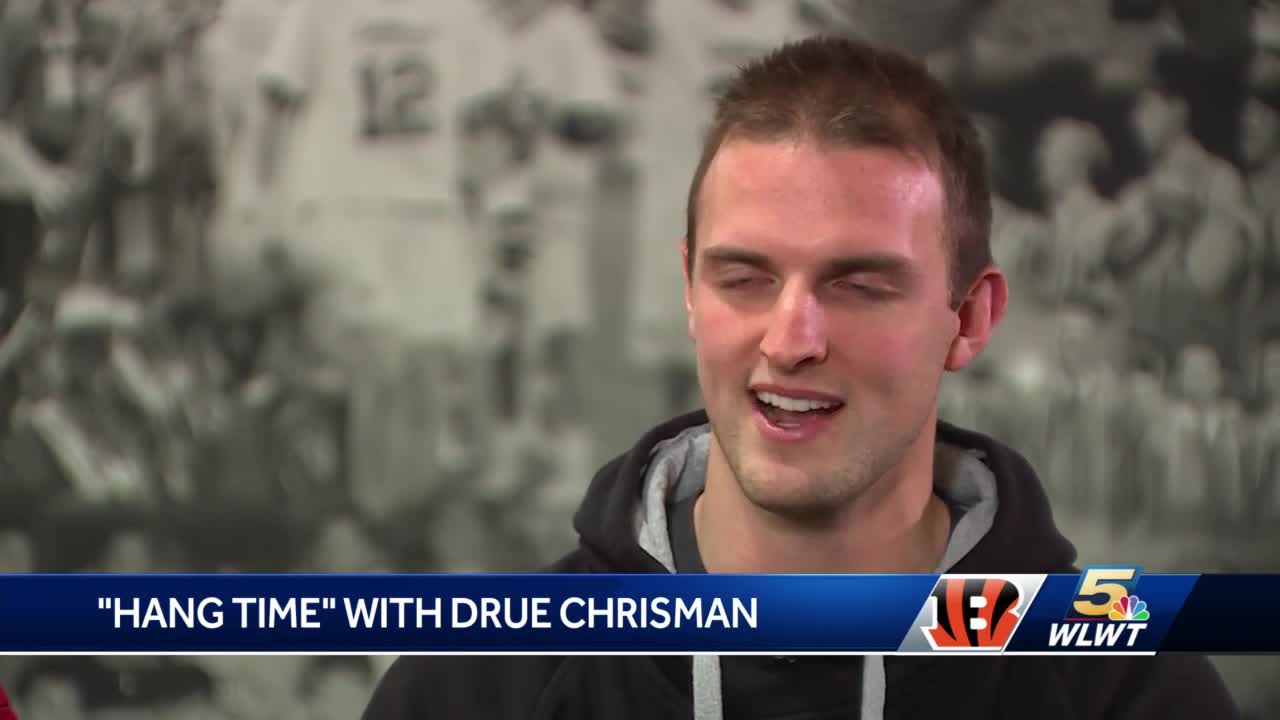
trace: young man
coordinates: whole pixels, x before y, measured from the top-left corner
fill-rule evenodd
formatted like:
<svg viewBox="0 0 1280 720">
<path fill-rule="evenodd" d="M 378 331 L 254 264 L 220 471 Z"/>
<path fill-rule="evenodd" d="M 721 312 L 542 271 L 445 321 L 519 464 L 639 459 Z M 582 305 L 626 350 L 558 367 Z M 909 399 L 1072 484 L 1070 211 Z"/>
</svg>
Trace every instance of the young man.
<svg viewBox="0 0 1280 720">
<path fill-rule="evenodd" d="M 62 22 L 53 3 L 0 2 L 0 338 L 8 340 L 29 301 L 28 292 L 41 254 L 42 238 L 55 219 L 63 217 L 73 207 L 76 188 L 74 173 L 65 167 L 66 156 L 74 139 L 74 123 L 68 118 L 75 98 L 71 59 L 78 45 L 74 23 Z M 12 369 L 0 366 L 0 437 L 8 433 L 20 394 L 18 375 Z"/>
<path fill-rule="evenodd" d="M 454 368 L 466 366 L 478 324 L 480 277 L 474 233 L 467 219 L 460 187 L 465 172 L 461 143 L 468 109 L 509 90 L 513 69 L 506 37 L 480 4 L 464 0 L 435 2 L 296 0 L 286 8 L 260 78 L 274 105 L 262 128 L 263 190 L 282 194 L 290 205 L 285 227 L 300 263 L 325 279 L 309 306 L 308 321 L 320 344 L 355 378 L 349 410 L 349 479 L 361 511 L 384 519 L 419 500 L 434 480 L 451 413 L 439 388 L 451 384 Z"/>
<path fill-rule="evenodd" d="M 1208 341 L 1218 346 L 1222 361 L 1231 362 L 1239 353 L 1234 319 L 1257 301 L 1249 295 L 1249 276 L 1261 262 L 1261 229 L 1244 180 L 1237 169 L 1206 150 L 1188 130 L 1189 102 L 1162 84 L 1140 92 L 1131 115 L 1134 128 L 1151 165 L 1148 174 L 1122 193 L 1129 222 L 1110 253 L 1114 264 L 1123 269 L 1116 282 L 1123 292 L 1132 334 L 1162 356 L 1164 362 L 1173 363 L 1183 345 Z"/>
<path fill-rule="evenodd" d="M 1191 344 L 1180 350 L 1175 367 L 1176 400 L 1171 404 L 1168 431 L 1173 441 L 1170 445 L 1170 470 L 1155 519 L 1158 528 L 1176 536 L 1185 537 L 1199 531 L 1211 534 L 1236 526 L 1245 519 L 1246 485 L 1241 465 L 1245 457 L 1242 434 L 1245 416 L 1237 401 L 1228 395 L 1225 376 L 1218 352 L 1209 344 Z"/>
<path fill-rule="evenodd" d="M 990 438 L 936 421 L 937 390 L 945 372 L 963 369 L 983 350 L 1004 313 L 1008 289 L 989 249 L 990 200 L 985 161 L 973 125 L 923 67 L 903 56 L 856 42 L 816 38 L 768 54 L 733 77 L 715 115 L 689 197 L 691 220 L 682 251 L 686 273 L 684 296 L 706 410 L 669 420 L 596 475 L 575 520 L 581 543 L 551 570 L 586 573 L 895 573 L 1074 572 L 1075 549 L 1057 530 L 1038 477 L 1020 455 Z M 1229 696 L 1205 660 L 1189 657 L 1010 658 L 860 657 L 815 658 L 593 656 L 589 657 L 401 658 L 383 678 L 364 716 L 376 720 L 427 717 L 548 718 L 924 718 L 951 714 L 981 718 L 1237 717 Z"/>
<path fill-rule="evenodd" d="M 1047 213 L 1055 241 L 1049 244 L 1050 264 L 1056 276 L 1050 284 L 1052 303 L 1057 305 L 1070 296 L 1086 298 L 1093 302 L 1112 304 L 1118 299 L 1106 273 L 1105 260 L 1110 238 L 1119 228 L 1120 213 L 1096 189 L 1093 180 L 1097 167 L 1105 163 L 1108 150 L 1102 135 L 1093 125 L 1066 118 L 1055 121 L 1046 129 L 1038 146 L 1037 161 L 1040 184 L 1047 201 Z"/>
<path fill-rule="evenodd" d="M 1118 401 L 1123 384 L 1113 365 L 1118 356 L 1108 348 L 1111 333 L 1105 321 L 1105 307 L 1068 300 L 1055 317 L 1059 331 L 1054 368 L 1047 393 L 1039 400 L 1049 405 L 1047 436 L 1053 440 L 1046 445 L 1045 465 L 1041 470 L 1057 510 L 1085 521 L 1097 518 L 1109 505 L 1108 489 L 1118 481 L 1115 474 L 1115 436 L 1118 414 L 1122 407 Z"/>
<path fill-rule="evenodd" d="M 528 310 L 524 356 L 528 365 L 555 368 L 562 401 L 578 421 L 584 421 L 580 399 L 590 368 L 585 350 L 595 326 L 591 265 L 593 256 L 593 206 L 599 202 L 599 173 L 603 153 L 623 116 L 623 97 L 613 75 L 612 58 L 590 15 L 566 0 L 499 0 L 499 12 L 509 30 L 513 56 L 520 62 L 519 103 L 523 108 L 530 157 L 517 159 L 516 181 L 526 183 L 535 231 L 528 270 Z"/>
</svg>

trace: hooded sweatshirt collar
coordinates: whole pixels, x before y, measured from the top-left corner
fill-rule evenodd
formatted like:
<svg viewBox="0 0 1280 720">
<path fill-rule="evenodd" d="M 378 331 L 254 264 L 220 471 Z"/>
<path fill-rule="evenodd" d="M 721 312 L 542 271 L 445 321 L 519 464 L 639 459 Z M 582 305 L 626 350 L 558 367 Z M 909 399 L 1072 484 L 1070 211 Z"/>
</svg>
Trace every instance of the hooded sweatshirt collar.
<svg viewBox="0 0 1280 720">
<path fill-rule="evenodd" d="M 1055 527 L 1048 500 L 1034 471 L 1020 455 L 989 437 L 940 422 L 937 429 L 937 451 L 935 457 L 935 489 L 950 507 L 956 521 L 938 572 L 973 573 L 1044 573 L 1071 570 L 1076 550 Z M 667 512 L 669 505 L 699 492 L 704 481 L 710 434 L 706 413 L 700 411 L 672 419 L 645 434 L 632 450 L 602 468 L 593 480 L 574 521 L 583 547 L 602 572 L 670 573 L 676 570 L 669 539 Z M 691 664 L 695 720 L 719 720 L 722 716 L 719 659 L 715 656 L 695 656 Z M 882 719 L 885 694 L 883 656 L 864 658 L 861 719 Z"/>
<path fill-rule="evenodd" d="M 1033 573 L 1070 572 L 1077 555 L 1074 547 L 1056 527 L 1050 504 L 1041 482 L 1026 460 L 1015 451 L 987 436 L 940 422 L 937 427 L 938 443 L 964 450 L 966 454 L 980 460 L 989 472 L 998 502 L 988 530 L 969 551 L 957 559 L 948 572 L 963 573 Z M 657 448 L 686 431 L 704 426 L 709 422 L 703 410 L 668 420 L 645 433 L 633 447 L 601 468 L 595 475 L 573 520 L 584 551 L 598 571 L 634 574 L 670 572 L 665 564 L 642 547 L 636 515 L 645 499 L 645 489 Z M 960 494 L 955 499 L 977 502 L 981 499 Z"/>
</svg>

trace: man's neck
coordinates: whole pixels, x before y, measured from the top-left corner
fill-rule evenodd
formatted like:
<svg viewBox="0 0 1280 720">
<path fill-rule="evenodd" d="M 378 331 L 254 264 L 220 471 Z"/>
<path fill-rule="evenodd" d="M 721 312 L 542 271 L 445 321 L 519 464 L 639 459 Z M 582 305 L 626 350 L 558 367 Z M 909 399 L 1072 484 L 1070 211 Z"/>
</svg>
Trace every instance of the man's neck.
<svg viewBox="0 0 1280 720">
<path fill-rule="evenodd" d="M 704 491 L 694 507 L 695 532 L 705 567 L 714 573 L 934 573 L 944 555 L 951 528 L 950 512 L 945 502 L 933 492 L 933 430 L 932 425 L 898 468 L 879 480 L 826 523 L 802 523 L 757 507 L 745 496 L 713 438 Z"/>
</svg>

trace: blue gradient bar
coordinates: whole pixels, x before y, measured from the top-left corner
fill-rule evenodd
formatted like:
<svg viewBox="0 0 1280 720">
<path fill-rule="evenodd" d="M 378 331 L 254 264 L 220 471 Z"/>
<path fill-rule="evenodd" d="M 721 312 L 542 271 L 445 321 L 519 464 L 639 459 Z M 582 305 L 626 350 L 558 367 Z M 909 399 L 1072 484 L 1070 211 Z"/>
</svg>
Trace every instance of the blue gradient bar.
<svg viewBox="0 0 1280 720">
<path fill-rule="evenodd" d="M 435 575 L 313 576 L 305 575 L 0 575 L 0 654 L 224 653 L 692 653 L 827 654 L 894 653 L 912 638 L 917 646 L 930 615 L 928 600 L 939 575 L 804 576 L 702 575 Z M 1044 575 L 1004 653 L 1111 652 L 1280 653 L 1280 620 L 1272 609 L 1280 597 L 1280 575 L 1142 575 L 1132 589 L 1149 613 L 1138 630 L 1128 621 L 1073 621 L 1080 629 L 1063 634 L 1082 577 L 1074 575 Z M 498 626 L 453 626 L 454 619 L 468 620 L 486 597 L 501 607 Z M 524 606 L 541 597 L 543 627 L 532 627 Z M 348 605 L 378 610 L 349 622 Z M 170 600 L 192 613 L 171 618 Z M 420 627 L 418 609 L 433 610 L 439 601 L 440 616 L 423 615 Z M 601 610 L 588 626 L 588 601 Z M 156 600 L 160 612 L 148 619 L 149 601 Z M 693 609 L 674 622 L 679 604 Z"/>
<path fill-rule="evenodd" d="M 199 575 L 195 576 L 33 575 L 0 577 L 0 654 L 55 652 L 75 653 L 296 652 L 769 652 L 892 652 L 908 631 L 938 576 L 537 575 L 411 576 Z M 458 598 L 480 605 L 482 597 L 515 602 L 511 618 L 499 613 L 503 627 L 454 627 L 452 607 Z M 378 616 L 372 628 L 349 622 L 347 603 L 372 603 L 379 598 L 407 598 L 399 605 L 388 603 L 386 625 Z M 595 626 L 572 626 L 587 619 L 587 600 L 602 609 L 624 607 L 623 597 L 633 604 L 632 623 L 621 622 L 616 614 L 597 614 Z M 520 604 L 522 598 L 545 598 L 545 628 L 529 628 Z M 192 604 L 194 627 L 185 617 L 168 627 L 170 598 Z M 207 597 L 206 611 L 221 610 L 221 627 L 200 626 L 197 610 Z M 165 620 L 141 627 L 151 598 L 159 600 Z M 660 612 L 639 613 L 640 605 L 664 598 L 669 621 L 663 626 Z M 423 627 L 417 627 L 418 606 L 433 610 L 438 597 L 441 611 L 439 629 L 434 615 L 423 615 Z M 701 623 L 694 612 L 684 613 L 679 628 L 675 622 L 678 603 L 701 608 Z M 116 627 L 117 608 L 132 609 L 137 598 L 139 615 L 122 615 L 122 627 Z M 234 599 L 266 598 L 267 617 L 259 616 L 259 601 L 236 603 Z M 294 599 L 293 613 L 276 612 L 272 628 L 272 601 L 283 608 Z M 754 608 L 754 628 L 741 611 Z M 726 611 L 720 616 L 713 611 L 718 598 Z M 459 621 L 472 615 L 464 602 Z M 405 626 L 401 627 L 398 607 L 405 607 Z"/>
<path fill-rule="evenodd" d="M 1178 615 L 1169 629 L 1161 647 L 1161 652 L 1182 652 L 1216 654 L 1280 653 L 1280 575 L 1200 575 Z"/>
</svg>

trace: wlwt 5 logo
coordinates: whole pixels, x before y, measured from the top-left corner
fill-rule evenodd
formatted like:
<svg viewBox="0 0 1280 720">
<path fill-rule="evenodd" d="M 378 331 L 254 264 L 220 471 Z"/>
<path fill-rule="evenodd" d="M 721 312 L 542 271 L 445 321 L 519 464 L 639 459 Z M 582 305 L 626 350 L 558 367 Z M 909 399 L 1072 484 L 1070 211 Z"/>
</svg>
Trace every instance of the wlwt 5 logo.
<svg viewBox="0 0 1280 720">
<path fill-rule="evenodd" d="M 1146 602 L 1135 593 L 1142 570 L 1140 566 L 1088 566 L 1083 572 L 1075 593 L 1072 605 L 1062 622 L 1050 625 L 1049 647 L 1090 649 L 1133 648 L 1151 616 Z"/>
</svg>

